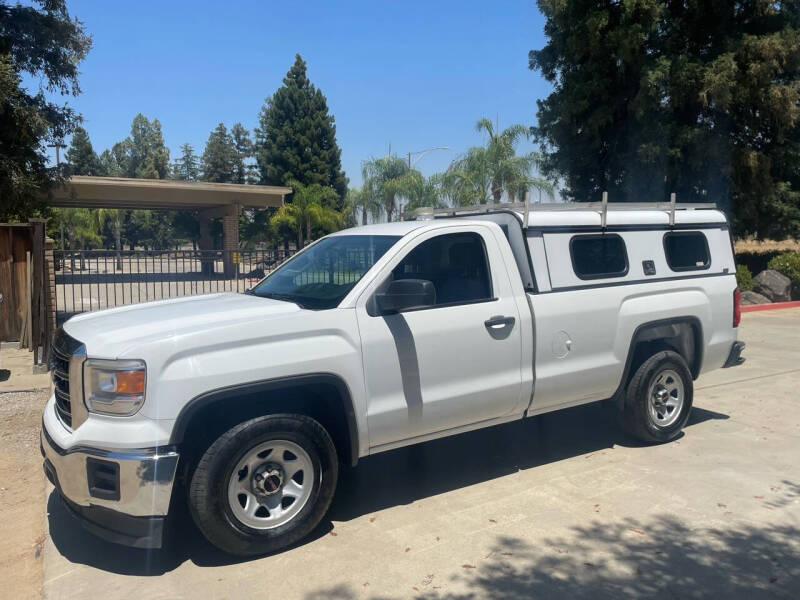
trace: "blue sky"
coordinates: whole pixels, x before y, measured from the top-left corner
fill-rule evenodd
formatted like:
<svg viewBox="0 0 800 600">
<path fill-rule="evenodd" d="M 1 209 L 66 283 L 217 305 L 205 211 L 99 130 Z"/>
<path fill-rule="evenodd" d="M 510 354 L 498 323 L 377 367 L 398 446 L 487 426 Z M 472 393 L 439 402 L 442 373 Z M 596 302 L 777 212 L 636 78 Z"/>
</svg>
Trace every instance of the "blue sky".
<svg viewBox="0 0 800 600">
<path fill-rule="evenodd" d="M 276 90 L 298 52 L 308 63 L 309 77 L 325 94 L 336 123 L 343 164 L 352 185 L 360 185 L 360 161 L 388 152 L 402 155 L 434 146 L 449 146 L 451 150 L 431 153 L 416 164 L 426 174 L 445 169 L 454 156 L 483 140 L 473 127 L 480 116 L 498 119 L 501 128 L 515 122 L 534 123 L 537 99 L 549 94 L 550 86 L 527 66 L 527 51 L 544 45 L 543 20 L 533 1 L 331 2 L 308 0 L 301 2 L 224 2 L 142 1 L 134 3 L 68 0 L 69 13 L 83 21 L 93 38 L 93 48 L 81 68 L 82 96 L 68 100 L 82 115 L 97 153 L 128 136 L 131 120 L 138 112 L 161 121 L 165 138 L 174 159 L 182 142 L 190 142 L 200 154 L 209 133 L 220 121 L 229 126 L 239 121 L 252 130 L 265 98 Z"/>
</svg>

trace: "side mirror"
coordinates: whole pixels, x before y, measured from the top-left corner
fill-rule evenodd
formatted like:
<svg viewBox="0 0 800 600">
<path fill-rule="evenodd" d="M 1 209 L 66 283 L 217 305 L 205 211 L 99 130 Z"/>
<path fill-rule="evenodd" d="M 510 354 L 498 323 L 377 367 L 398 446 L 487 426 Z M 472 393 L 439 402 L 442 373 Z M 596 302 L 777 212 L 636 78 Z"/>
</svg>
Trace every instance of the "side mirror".
<svg viewBox="0 0 800 600">
<path fill-rule="evenodd" d="M 402 279 L 391 282 L 383 293 L 376 294 L 376 301 L 378 309 L 384 314 L 391 314 L 414 308 L 418 308 L 436 305 L 436 292 L 435 287 L 431 281 L 418 279 Z"/>
</svg>

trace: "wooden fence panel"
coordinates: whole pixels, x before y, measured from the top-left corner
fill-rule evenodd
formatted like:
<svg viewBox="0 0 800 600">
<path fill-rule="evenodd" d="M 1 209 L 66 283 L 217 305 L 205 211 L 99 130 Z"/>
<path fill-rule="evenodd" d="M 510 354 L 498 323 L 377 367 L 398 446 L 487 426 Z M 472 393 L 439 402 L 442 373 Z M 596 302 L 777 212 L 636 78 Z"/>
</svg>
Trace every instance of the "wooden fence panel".
<svg viewBox="0 0 800 600">
<path fill-rule="evenodd" d="M 29 277 L 27 266 L 27 256 L 33 249 L 31 233 L 32 229 L 27 223 L 18 225 L 0 225 L 0 292 L 4 297 L 0 310 L 0 340 L 7 341 L 18 341 L 21 337 L 27 301 L 27 292 Z"/>
</svg>

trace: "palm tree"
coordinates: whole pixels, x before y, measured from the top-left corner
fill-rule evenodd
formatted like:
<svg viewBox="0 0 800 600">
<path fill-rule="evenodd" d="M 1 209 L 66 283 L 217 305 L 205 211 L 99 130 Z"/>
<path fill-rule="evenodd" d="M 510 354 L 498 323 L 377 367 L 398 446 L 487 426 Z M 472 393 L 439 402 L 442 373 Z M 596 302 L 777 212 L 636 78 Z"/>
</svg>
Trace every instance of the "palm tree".
<svg viewBox="0 0 800 600">
<path fill-rule="evenodd" d="M 364 188 L 369 189 L 380 202 L 387 216 L 387 221 L 391 221 L 397 208 L 397 198 L 401 195 L 405 182 L 404 177 L 410 170 L 406 161 L 396 156 L 387 156 L 380 158 L 374 158 L 362 164 L 362 174 L 364 182 Z"/>
<path fill-rule="evenodd" d="M 477 122 L 476 127 L 477 131 L 486 133 L 489 137 L 486 146 L 470 148 L 465 155 L 453 162 L 448 170 L 445 181 L 448 192 L 456 204 L 477 202 L 482 204 L 487 202 L 500 203 L 505 194 L 509 202 L 513 202 L 531 188 L 538 189 L 552 196 L 553 186 L 543 178 L 533 176 L 532 173 L 542 160 L 538 153 L 530 152 L 517 156 L 516 147 L 523 138 L 528 139 L 529 129 L 521 124 L 512 125 L 501 132 L 496 132 L 490 119 L 484 117 Z"/>
<path fill-rule="evenodd" d="M 338 199 L 338 194 L 333 188 L 317 184 L 305 185 L 292 180 L 289 185 L 293 190 L 291 202 L 282 206 L 270 220 L 270 227 L 277 232 L 283 227 L 293 231 L 297 237 L 298 250 L 312 237 L 312 226 L 320 229 L 326 233 L 340 228 L 342 221 L 342 214 L 333 208 Z"/>
<path fill-rule="evenodd" d="M 362 226 L 368 224 L 368 216 L 371 216 L 374 221 L 380 218 L 382 207 L 380 199 L 376 189 L 375 182 L 371 180 L 365 180 L 362 188 L 353 188 L 349 189 L 346 199 L 346 205 L 351 212 L 352 222 L 356 223 L 360 214 Z"/>
<path fill-rule="evenodd" d="M 444 174 L 435 174 L 427 178 L 415 169 L 411 169 L 403 178 L 399 186 L 401 194 L 407 201 L 405 207 L 406 212 L 423 207 L 440 208 L 446 205 L 441 198 L 443 194 L 442 190 L 444 178 Z"/>
</svg>

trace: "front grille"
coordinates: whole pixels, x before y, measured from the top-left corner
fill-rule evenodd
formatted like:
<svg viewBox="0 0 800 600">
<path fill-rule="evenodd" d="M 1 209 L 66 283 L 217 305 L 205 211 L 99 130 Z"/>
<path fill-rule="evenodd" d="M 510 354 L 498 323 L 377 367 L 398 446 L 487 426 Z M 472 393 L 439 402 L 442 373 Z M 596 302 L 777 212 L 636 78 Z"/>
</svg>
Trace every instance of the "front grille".
<svg viewBox="0 0 800 600">
<path fill-rule="evenodd" d="M 70 361 L 74 351 L 82 344 L 64 332 L 63 328 L 59 328 L 55 333 L 50 362 L 50 366 L 54 388 L 56 410 L 59 417 L 68 427 L 72 427 L 72 414 L 70 394 L 70 382 L 69 378 L 70 368 Z"/>
</svg>

